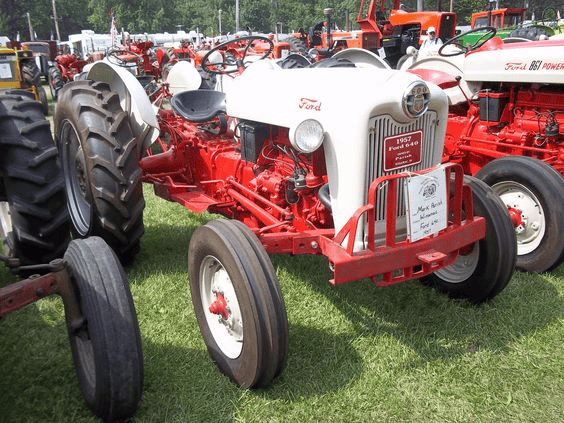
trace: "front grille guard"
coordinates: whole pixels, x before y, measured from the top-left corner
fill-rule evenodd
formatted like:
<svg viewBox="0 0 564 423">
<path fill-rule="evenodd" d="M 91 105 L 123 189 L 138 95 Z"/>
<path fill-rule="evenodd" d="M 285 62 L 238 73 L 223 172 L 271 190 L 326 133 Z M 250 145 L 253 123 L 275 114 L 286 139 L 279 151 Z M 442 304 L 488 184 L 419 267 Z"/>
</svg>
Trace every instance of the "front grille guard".
<svg viewBox="0 0 564 423">
<path fill-rule="evenodd" d="M 425 276 L 453 263 L 458 257 L 462 249 L 485 237 L 486 223 L 484 217 L 474 217 L 471 187 L 463 183 L 464 174 L 460 164 L 444 164 L 446 181 L 450 184 L 450 193 L 447 204 L 448 210 L 448 226 L 438 233 L 414 242 L 407 239 L 398 241 L 396 230 L 396 214 L 398 201 L 397 184 L 402 180 L 417 174 L 424 174 L 433 169 L 421 171 L 382 176 L 373 181 L 369 188 L 367 204 L 359 208 L 334 238 L 320 237 L 319 245 L 323 254 L 328 257 L 333 269 L 334 277 L 329 283 L 336 285 L 368 277 L 378 286 L 385 286 Z M 364 222 L 375 222 L 378 202 L 381 195 L 385 195 L 386 211 L 385 241 L 382 245 L 376 244 L 374 224 L 367 224 L 366 247 L 360 251 L 355 251 L 358 230 L 363 230 Z M 388 189 L 382 190 L 385 185 Z"/>
</svg>

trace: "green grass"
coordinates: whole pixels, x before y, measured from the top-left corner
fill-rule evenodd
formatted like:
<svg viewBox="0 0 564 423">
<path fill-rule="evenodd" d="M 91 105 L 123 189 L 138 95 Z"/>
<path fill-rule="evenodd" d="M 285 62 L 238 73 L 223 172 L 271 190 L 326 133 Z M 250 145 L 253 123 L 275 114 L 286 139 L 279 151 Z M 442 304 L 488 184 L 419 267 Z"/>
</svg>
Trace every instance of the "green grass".
<svg viewBox="0 0 564 423">
<path fill-rule="evenodd" d="M 326 283 L 329 276 L 323 257 L 272 256 L 281 286 L 289 319 L 290 343 L 285 369 L 267 390 L 242 390 L 227 379 L 210 360 L 198 328 L 191 301 L 187 273 L 187 249 L 191 233 L 212 216 L 192 214 L 179 205 L 155 197 L 150 186 L 146 187 L 145 235 L 138 258 L 128 272 L 142 334 L 145 363 L 145 382 L 143 400 L 134 422 L 422 422 L 564 422 L 564 348 L 564 265 L 549 274 L 516 273 L 507 288 L 490 302 L 477 308 L 463 301 L 453 301 L 415 281 L 378 290 L 366 280 L 333 288 Z M 0 360 L 3 368 L 0 383 L 0 420 L 7 422 L 96 422 L 84 404 L 73 369 L 60 298 L 43 299 L 0 320 Z M 7 270 L 0 268 L 0 280 L 4 283 L 14 280 Z"/>
</svg>

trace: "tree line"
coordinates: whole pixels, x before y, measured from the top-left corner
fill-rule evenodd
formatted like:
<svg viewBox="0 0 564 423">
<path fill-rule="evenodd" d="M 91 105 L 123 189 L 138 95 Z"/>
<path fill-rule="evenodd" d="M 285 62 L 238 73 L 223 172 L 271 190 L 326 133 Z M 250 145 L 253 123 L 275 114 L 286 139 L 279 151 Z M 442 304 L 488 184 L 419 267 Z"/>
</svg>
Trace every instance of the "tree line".
<svg viewBox="0 0 564 423">
<path fill-rule="evenodd" d="M 88 0 L 87 4 L 82 0 L 0 0 L 0 34 L 15 40 L 19 36 L 21 41 L 29 40 L 32 34 L 38 39 L 57 39 L 53 2 L 56 10 L 57 24 L 61 40 L 67 40 L 69 34 L 78 33 L 83 29 L 91 29 L 99 33 L 109 32 L 111 21 L 110 13 L 114 16 L 118 31 L 124 30 L 132 34 L 143 33 L 175 32 L 180 29 L 187 31 L 196 29 L 208 36 L 218 35 L 221 27 L 221 33 L 234 33 L 236 29 L 236 0 Z M 334 8 L 333 21 L 342 29 L 350 21 L 353 29 L 361 0 L 239 0 L 239 29 L 265 33 L 276 32 L 293 32 L 302 28 L 306 29 L 324 19 L 323 10 L 328 7 Z M 457 13 L 459 25 L 469 24 L 471 13 L 487 9 L 489 3 L 485 0 L 452 0 L 453 10 Z M 499 0 L 500 7 L 522 7 L 526 1 L 530 12 L 539 17 L 544 9 L 559 8 L 561 0 Z M 450 10 L 451 0 L 424 0 L 424 10 Z M 403 4 L 409 10 L 417 10 L 417 0 L 403 0 Z M 393 0 L 385 0 L 386 11 L 391 8 Z"/>
</svg>

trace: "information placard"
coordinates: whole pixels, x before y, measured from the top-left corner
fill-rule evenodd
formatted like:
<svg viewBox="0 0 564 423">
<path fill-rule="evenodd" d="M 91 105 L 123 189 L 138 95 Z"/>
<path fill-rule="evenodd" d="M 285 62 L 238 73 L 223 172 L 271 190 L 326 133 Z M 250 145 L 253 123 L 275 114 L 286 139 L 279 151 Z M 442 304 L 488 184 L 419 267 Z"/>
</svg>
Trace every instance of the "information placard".
<svg viewBox="0 0 564 423">
<path fill-rule="evenodd" d="M 422 141 L 422 131 L 417 131 L 391 136 L 384 139 L 384 171 L 390 171 L 418 164 L 421 162 Z"/>
<path fill-rule="evenodd" d="M 408 233 L 409 239 L 413 242 L 428 236 L 434 234 L 447 227 L 447 186 L 444 168 L 442 166 L 428 173 L 407 178 L 405 183 L 406 187 L 405 193 L 407 206 L 408 228 Z"/>
<path fill-rule="evenodd" d="M 0 79 L 9 79 L 13 78 L 13 77 L 9 63 L 0 63 Z"/>
</svg>

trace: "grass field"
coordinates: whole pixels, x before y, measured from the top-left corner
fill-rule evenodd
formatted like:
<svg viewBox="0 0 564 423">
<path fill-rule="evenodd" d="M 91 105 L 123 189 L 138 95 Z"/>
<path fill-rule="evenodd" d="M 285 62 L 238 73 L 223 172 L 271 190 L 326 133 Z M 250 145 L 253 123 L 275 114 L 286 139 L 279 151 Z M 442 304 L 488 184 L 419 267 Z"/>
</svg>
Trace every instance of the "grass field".
<svg viewBox="0 0 564 423">
<path fill-rule="evenodd" d="M 156 198 L 150 186 L 146 187 L 145 233 L 137 261 L 128 272 L 143 339 L 145 378 L 143 401 L 134 422 L 474 422 L 564 422 L 564 265 L 551 273 L 539 275 L 516 273 L 507 288 L 490 302 L 479 307 L 450 299 L 414 281 L 379 290 L 365 280 L 332 289 L 326 282 L 329 276 L 324 258 L 277 256 L 272 257 L 283 292 L 290 325 L 290 344 L 285 369 L 268 389 L 252 391 L 238 388 L 223 375 L 210 360 L 200 334 L 191 303 L 186 266 L 188 242 L 192 231 L 212 216 L 189 213 L 179 205 Z M 1 422 L 84 422 L 95 421 L 83 402 L 74 372 L 64 321 L 62 301 L 57 297 L 45 299 L 7 316 L 0 321 L 0 417 Z M 0 282 L 5 283 L 15 279 L 7 270 L 0 268 Z"/>
</svg>

